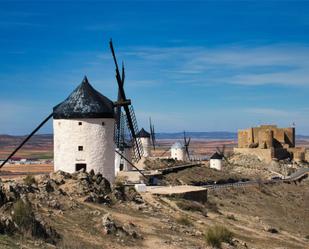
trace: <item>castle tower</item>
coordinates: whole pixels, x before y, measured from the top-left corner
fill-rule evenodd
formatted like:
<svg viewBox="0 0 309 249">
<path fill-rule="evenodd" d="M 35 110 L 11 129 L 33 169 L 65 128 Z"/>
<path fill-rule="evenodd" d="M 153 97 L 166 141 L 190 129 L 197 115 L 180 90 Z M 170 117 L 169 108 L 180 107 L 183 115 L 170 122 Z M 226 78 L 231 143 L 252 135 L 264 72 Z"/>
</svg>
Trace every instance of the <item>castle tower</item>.
<svg viewBox="0 0 309 249">
<path fill-rule="evenodd" d="M 113 102 L 101 94 L 93 88 L 85 77 L 82 82 L 70 95 L 65 101 L 54 107 L 53 112 L 54 146 L 54 171 L 61 170 L 71 173 L 83 169 L 87 171 L 94 170 L 95 173 L 100 172 L 107 179 L 113 183 L 115 175 L 114 162 L 115 158 L 114 129 L 115 123 Z"/>
<path fill-rule="evenodd" d="M 184 145 L 179 142 L 177 142 L 173 144 L 171 148 L 171 158 L 175 159 L 176 160 L 185 161 L 186 159 L 186 150 Z"/>
<path fill-rule="evenodd" d="M 147 157 L 151 156 L 151 148 L 150 133 L 149 133 L 142 128 L 139 132 L 138 131 L 137 137 L 139 137 L 141 141 L 143 150 L 143 157 Z"/>
</svg>

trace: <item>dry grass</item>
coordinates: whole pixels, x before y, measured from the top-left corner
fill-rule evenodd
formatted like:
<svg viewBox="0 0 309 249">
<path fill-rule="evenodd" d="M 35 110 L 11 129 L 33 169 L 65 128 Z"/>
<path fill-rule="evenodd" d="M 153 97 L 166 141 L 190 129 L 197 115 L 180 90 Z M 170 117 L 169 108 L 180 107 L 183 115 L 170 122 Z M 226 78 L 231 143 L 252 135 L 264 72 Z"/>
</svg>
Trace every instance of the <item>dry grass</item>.
<svg viewBox="0 0 309 249">
<path fill-rule="evenodd" d="M 231 243 L 233 236 L 233 235 L 226 227 L 219 225 L 217 225 L 208 229 L 205 235 L 205 238 L 207 242 L 209 245 L 217 248 L 221 248 L 221 244 L 222 242 Z"/>
<path fill-rule="evenodd" d="M 34 226 L 34 218 L 31 205 L 27 202 L 25 202 L 20 199 L 13 205 L 13 213 L 12 217 L 14 222 L 25 232 L 27 232 L 32 231 L 32 230 Z"/>
<path fill-rule="evenodd" d="M 195 201 L 181 200 L 176 203 L 179 208 L 186 211 L 196 212 L 200 212 L 201 213 L 206 217 L 207 217 L 207 212 L 206 207 L 202 204 L 198 202 Z"/>
<path fill-rule="evenodd" d="M 193 226 L 193 224 L 190 219 L 186 216 L 181 216 L 177 218 L 176 217 L 176 222 L 181 225 L 186 226 Z"/>
</svg>

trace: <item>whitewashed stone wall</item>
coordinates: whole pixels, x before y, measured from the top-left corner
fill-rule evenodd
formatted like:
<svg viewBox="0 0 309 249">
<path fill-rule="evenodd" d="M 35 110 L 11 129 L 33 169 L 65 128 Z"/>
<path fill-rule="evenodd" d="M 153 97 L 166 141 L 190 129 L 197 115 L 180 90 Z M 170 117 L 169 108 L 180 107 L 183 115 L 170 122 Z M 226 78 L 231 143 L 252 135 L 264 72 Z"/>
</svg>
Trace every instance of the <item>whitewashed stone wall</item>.
<svg viewBox="0 0 309 249">
<path fill-rule="evenodd" d="M 150 138 L 146 137 L 141 137 L 141 139 L 140 137 L 143 149 L 143 157 L 150 157 L 151 155 L 151 145 Z"/>
<path fill-rule="evenodd" d="M 107 119 L 99 118 L 95 119 L 53 119 L 54 139 L 54 171 L 61 170 L 71 173 L 75 172 L 76 164 L 81 163 L 85 163 L 87 166 L 87 171 L 93 169 L 95 173 L 99 172 L 112 183 L 115 177 L 115 151 L 114 153 L 115 146 L 113 138 L 114 134 L 114 119 Z M 83 151 L 78 151 L 78 146 L 83 146 Z M 82 125 L 78 125 L 80 121 Z"/>
<path fill-rule="evenodd" d="M 171 157 L 174 159 L 184 161 L 186 160 L 186 153 L 185 148 L 173 148 L 172 146 L 171 151 Z"/>
<path fill-rule="evenodd" d="M 220 159 L 210 159 L 210 168 L 217 169 L 217 170 L 221 170 L 222 168 L 222 160 Z"/>
</svg>

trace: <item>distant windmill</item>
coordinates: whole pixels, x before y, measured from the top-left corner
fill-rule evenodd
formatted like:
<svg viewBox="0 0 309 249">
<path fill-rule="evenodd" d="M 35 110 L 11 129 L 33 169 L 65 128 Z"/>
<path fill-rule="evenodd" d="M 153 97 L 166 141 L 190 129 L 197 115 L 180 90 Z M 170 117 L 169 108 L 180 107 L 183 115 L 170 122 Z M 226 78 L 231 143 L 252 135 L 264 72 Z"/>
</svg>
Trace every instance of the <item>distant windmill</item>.
<svg viewBox="0 0 309 249">
<path fill-rule="evenodd" d="M 229 163 L 228 158 L 225 153 L 225 144 L 223 144 L 221 149 L 218 147 L 216 147 L 216 151 L 219 156 L 225 160 L 228 165 Z"/>
<path fill-rule="evenodd" d="M 187 138 L 185 131 L 183 134 L 185 136 L 183 137 L 184 141 L 182 142 L 179 141 L 175 143 L 171 146 L 171 158 L 182 161 L 185 161 L 190 160 L 189 146 L 190 144 L 191 138 Z M 164 155 L 165 153 L 167 151 L 164 151 Z"/>
<path fill-rule="evenodd" d="M 210 157 L 210 168 L 218 170 L 222 170 L 222 160 L 223 156 L 220 153 L 216 152 Z"/>
<path fill-rule="evenodd" d="M 143 152 L 142 156 L 146 158 L 151 156 L 151 149 L 152 145 L 151 144 L 151 134 L 148 132 L 143 128 L 137 133 L 137 137 L 140 139 L 142 145 L 143 151 Z"/>
<path fill-rule="evenodd" d="M 150 126 L 150 130 L 151 140 L 153 147 L 154 151 L 156 148 L 156 142 L 155 133 L 154 124 L 153 126 L 151 118 L 149 118 Z"/>
<path fill-rule="evenodd" d="M 186 133 L 184 130 L 184 144 L 187 156 L 187 159 L 190 161 L 189 147 L 191 139 L 190 137 L 188 138 L 186 137 Z"/>
</svg>

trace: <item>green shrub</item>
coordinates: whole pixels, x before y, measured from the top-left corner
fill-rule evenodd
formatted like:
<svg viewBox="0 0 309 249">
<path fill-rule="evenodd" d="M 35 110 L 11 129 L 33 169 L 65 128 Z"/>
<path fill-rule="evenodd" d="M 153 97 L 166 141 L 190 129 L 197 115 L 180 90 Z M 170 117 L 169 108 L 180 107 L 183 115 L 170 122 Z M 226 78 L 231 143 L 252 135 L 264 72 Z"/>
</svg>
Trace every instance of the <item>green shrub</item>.
<svg viewBox="0 0 309 249">
<path fill-rule="evenodd" d="M 209 245 L 217 248 L 221 248 L 221 244 L 222 242 L 231 243 L 233 236 L 232 232 L 231 232 L 226 228 L 225 227 L 220 225 L 216 225 L 208 229 L 205 235 L 205 238 L 207 242 Z"/>
<path fill-rule="evenodd" d="M 177 223 L 184 226 L 190 226 L 194 225 L 192 223 L 189 219 L 189 218 L 185 216 L 181 216 L 182 217 L 178 217 L 176 220 Z"/>
<path fill-rule="evenodd" d="M 27 175 L 23 180 L 25 184 L 31 186 L 29 185 L 36 184 L 36 180 L 35 180 L 34 176 L 30 175 Z"/>
<path fill-rule="evenodd" d="M 32 209 L 31 204 L 27 202 L 26 203 L 19 199 L 18 201 L 14 203 L 13 208 L 13 214 L 12 216 L 13 220 L 21 229 L 25 231 L 29 231 L 33 229 L 34 221 L 35 220 L 34 217 Z"/>
</svg>

